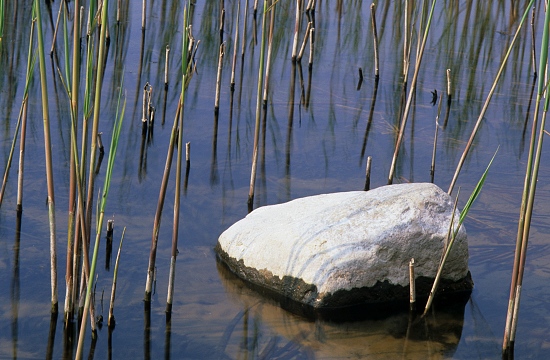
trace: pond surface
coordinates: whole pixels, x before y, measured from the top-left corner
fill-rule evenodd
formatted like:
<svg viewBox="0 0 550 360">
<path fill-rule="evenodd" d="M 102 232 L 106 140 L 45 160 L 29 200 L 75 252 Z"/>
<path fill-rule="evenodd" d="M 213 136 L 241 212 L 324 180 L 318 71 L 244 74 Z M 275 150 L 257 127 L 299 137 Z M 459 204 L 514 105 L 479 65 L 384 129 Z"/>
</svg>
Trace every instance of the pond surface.
<svg viewBox="0 0 550 360">
<path fill-rule="evenodd" d="M 182 1 L 158 0 L 148 3 L 146 32 L 141 31 L 141 5 L 123 0 L 120 23 L 116 21 L 116 0 L 109 5 L 110 43 L 102 92 L 100 129 L 105 145 L 109 144 L 121 74 L 127 106 L 105 217 L 114 219 L 115 254 L 122 230 L 126 228 L 120 263 L 115 307 L 116 327 L 111 333 L 104 325 L 93 343 L 88 331 L 84 355 L 96 358 L 338 358 L 435 358 L 484 359 L 500 357 L 524 175 L 534 106 L 530 99 L 533 84 L 531 27 L 523 27 L 457 183 L 462 207 L 498 146 L 499 150 L 481 194 L 465 222 L 470 244 L 470 268 L 475 287 L 467 303 L 457 307 L 438 304 L 425 323 L 410 323 L 406 311 L 387 316 L 338 323 L 319 319 L 314 321 L 292 314 L 243 284 L 217 263 L 213 249 L 221 232 L 246 215 L 253 145 L 259 50 L 253 36 L 255 29 L 260 37 L 261 23 L 254 23 L 251 0 L 248 8 L 246 51 L 242 62 L 240 35 L 235 92 L 230 89 L 232 55 L 238 1 L 197 1 L 192 14 L 193 36 L 201 41 L 196 56 L 197 71 L 190 80 L 185 103 L 183 141 L 191 143 L 190 169 L 181 200 L 178 258 L 172 320 L 168 327 L 165 318 L 175 178 L 171 174 L 159 237 L 156 285 L 150 312 L 144 312 L 143 299 L 154 215 L 181 84 Z M 404 4 L 392 1 L 378 2 L 376 11 L 380 49 L 380 79 L 375 96 L 374 58 L 370 3 L 359 1 L 318 1 L 315 13 L 315 45 L 312 68 L 308 67 L 309 46 L 301 63 L 292 64 L 291 55 L 296 3 L 282 0 L 276 6 L 272 59 L 265 122 L 262 128 L 254 208 L 315 194 L 364 189 L 367 156 L 372 156 L 371 188 L 386 185 L 398 129 L 403 77 Z M 49 235 L 41 105 L 38 65 L 30 87 L 21 236 L 16 236 L 17 150 L 0 213 L 0 358 L 73 358 L 77 342 L 64 329 L 63 312 L 69 181 L 70 105 L 56 68 L 64 69 L 64 46 L 60 40 L 54 60 L 46 59 L 52 132 L 57 230 L 60 315 L 50 317 Z M 417 91 L 397 163 L 394 182 L 429 182 L 437 106 L 432 106 L 432 91 L 446 93 L 446 69 L 451 69 L 452 101 L 449 109 L 444 95 L 440 124 L 434 182 L 446 191 L 524 9 L 517 1 L 438 1 L 418 78 Z M 546 358 L 550 348 L 550 245 L 547 238 L 550 233 L 550 166 L 543 156 L 538 184 L 514 355 L 520 358 Z M 0 159 L 5 167 L 23 95 L 31 19 L 30 1 L 6 4 L 4 33 L 0 53 Z M 107 318 L 113 267 L 101 238 L 95 301 L 97 314 Z M 153 136 L 142 138 L 142 89 L 147 81 L 153 88 L 152 100 L 156 113 Z M 220 36 L 218 18 L 222 2 L 227 15 L 222 38 L 226 43 L 218 117 L 214 110 Z M 60 2 L 54 2 L 50 14 L 43 3 L 45 42 L 49 50 Z M 535 42 L 539 51 L 544 11 L 535 9 Z M 165 45 L 170 45 L 169 88 L 164 92 Z M 412 79 L 417 42 L 414 35 L 410 75 Z M 105 160 L 96 181 L 102 183 L 106 166 Z M 364 80 L 359 87 L 359 67 L 363 70 Z M 244 14 L 245 1 L 241 1 L 241 29 Z"/>
</svg>

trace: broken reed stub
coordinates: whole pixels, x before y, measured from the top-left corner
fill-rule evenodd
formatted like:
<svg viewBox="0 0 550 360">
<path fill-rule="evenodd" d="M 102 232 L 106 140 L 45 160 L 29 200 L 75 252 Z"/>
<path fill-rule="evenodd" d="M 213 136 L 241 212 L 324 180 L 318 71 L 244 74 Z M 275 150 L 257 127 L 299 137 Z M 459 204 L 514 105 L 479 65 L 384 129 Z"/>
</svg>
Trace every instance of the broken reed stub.
<svg viewBox="0 0 550 360">
<path fill-rule="evenodd" d="M 426 298 L 431 288 L 444 247 L 453 209 L 453 202 L 449 195 L 432 183 L 416 183 L 384 186 L 367 192 L 357 191 L 318 195 L 294 200 L 286 203 L 258 208 L 220 235 L 216 248 L 218 258 L 235 274 L 251 284 L 315 309 L 341 308 L 361 304 L 375 304 L 399 302 L 409 303 L 409 260 L 415 258 L 416 298 Z M 470 292 L 473 286 L 468 267 L 468 248 L 466 232 L 463 226 L 458 232 L 453 248 L 443 271 L 440 293 L 452 294 Z"/>
</svg>

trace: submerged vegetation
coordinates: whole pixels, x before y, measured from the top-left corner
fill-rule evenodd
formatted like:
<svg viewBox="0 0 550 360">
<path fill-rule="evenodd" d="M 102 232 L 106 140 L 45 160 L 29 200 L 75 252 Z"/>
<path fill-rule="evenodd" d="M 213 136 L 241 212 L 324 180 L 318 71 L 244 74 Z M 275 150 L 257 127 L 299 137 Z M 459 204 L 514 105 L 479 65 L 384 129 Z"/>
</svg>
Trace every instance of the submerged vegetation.
<svg viewBox="0 0 550 360">
<path fill-rule="evenodd" d="M 211 247 L 222 230 L 257 207 L 320 192 L 363 189 L 394 182 L 431 181 L 453 190 L 461 173 L 462 192 L 474 192 L 456 223 L 473 227 L 472 267 L 486 263 L 477 254 L 499 245 L 500 272 L 510 273 L 512 212 L 520 209 L 509 298 L 501 290 L 507 280 L 499 277 L 499 291 L 486 290 L 483 285 L 494 286 L 489 274 L 472 274 L 479 290 L 497 298 L 499 314 L 490 314 L 493 333 L 504 329 L 503 355 L 530 354 L 515 334 L 522 330 L 519 311 L 531 224 L 540 225 L 535 204 L 537 181 L 549 172 L 543 161 L 547 101 L 548 17 L 543 4 L 511 2 L 390 1 L 369 3 L 337 1 L 177 1 L 33 1 L 32 10 L 15 1 L 0 1 L 0 104 L 3 109 L 1 153 L 4 174 L 0 197 L 0 243 L 5 249 L 16 219 L 14 254 L 0 256 L 0 272 L 12 265 L 11 302 L 13 357 L 34 347 L 21 341 L 20 319 L 24 319 L 20 282 L 39 289 L 31 298 L 38 304 L 49 302 L 48 357 L 94 356 L 103 315 L 103 296 L 96 289 L 110 287 L 108 354 L 125 341 L 135 349 L 135 325 L 144 326 L 142 347 L 148 358 L 157 346 L 151 345 L 159 313 L 165 315 L 164 336 L 165 358 L 189 351 L 198 357 L 238 357 L 243 351 L 252 357 L 312 356 L 308 343 L 315 340 L 299 332 L 262 338 L 273 311 L 299 328 L 302 320 L 279 314 L 278 308 L 263 312 L 260 301 L 216 268 Z M 124 251 L 121 240 L 113 277 L 98 269 L 105 220 L 112 212 L 127 239 Z M 478 193 L 488 171 L 477 186 L 474 180 L 490 160 L 497 179 L 487 178 L 483 195 Z M 63 349 L 55 345 L 59 301 L 63 301 Z M 112 226 L 105 245 L 106 272 L 111 268 Z M 116 338 L 113 306 L 117 287 L 117 322 L 128 339 Z M 403 355 L 414 338 L 409 320 Z M 144 319 L 133 314 L 144 299 Z M 160 311 L 158 295 L 166 295 L 166 306 Z M 191 140 L 195 149 L 192 171 L 189 151 Z M 531 67 L 540 46 L 538 71 Z M 238 302 L 236 316 L 227 294 Z M 490 156 L 497 145 L 503 145 L 497 158 Z M 171 219 L 162 216 L 164 208 L 174 211 Z M 173 227 L 169 237 L 160 221 Z M 331 347 L 322 356 L 338 357 Z M 184 255 L 184 262 L 176 269 L 176 257 Z M 469 207 L 476 197 L 481 210 Z M 182 331 L 192 318 L 194 329 Z M 185 346 L 176 345 L 171 336 L 177 336 Z M 165 119 L 173 117 L 173 124 L 164 128 Z M 49 276 L 33 275 L 48 268 Z M 505 204 L 495 210 L 496 197 Z M 523 195 L 516 185 L 524 179 Z M 174 196 L 174 203 L 165 203 L 166 196 Z M 197 341 L 204 345 L 200 350 L 192 348 Z M 110 146 L 104 150 L 102 142 L 108 138 Z M 426 330 L 434 325 L 425 317 Z M 132 348 L 121 356 L 136 355 Z M 430 334 L 418 336 L 430 343 Z M 157 294 L 157 280 L 164 286 Z M 169 176 L 175 160 L 175 176 Z M 8 351 L 0 344 L 0 356 Z M 93 336 L 85 337 L 89 325 Z M 47 300 L 43 288 L 48 283 Z"/>
</svg>

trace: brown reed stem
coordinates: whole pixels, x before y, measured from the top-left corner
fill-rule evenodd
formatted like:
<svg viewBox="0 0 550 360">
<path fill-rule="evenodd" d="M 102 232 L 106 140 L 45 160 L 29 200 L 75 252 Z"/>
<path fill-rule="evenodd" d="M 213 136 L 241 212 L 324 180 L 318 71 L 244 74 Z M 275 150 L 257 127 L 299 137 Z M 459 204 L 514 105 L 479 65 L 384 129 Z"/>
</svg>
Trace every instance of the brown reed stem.
<svg viewBox="0 0 550 360">
<path fill-rule="evenodd" d="M 142 3 L 142 31 L 145 31 L 146 27 L 146 0 L 143 0 Z"/>
<path fill-rule="evenodd" d="M 297 55 L 298 39 L 300 27 L 300 8 L 301 0 L 297 0 L 296 3 L 296 10 L 295 27 L 293 43 L 292 52 L 292 56 L 291 58 L 293 62 L 296 61 Z"/>
<path fill-rule="evenodd" d="M 258 80 L 255 126 L 254 139 L 252 163 L 251 175 L 248 202 L 248 209 L 250 213 L 253 208 L 254 191 L 255 185 L 257 166 L 258 152 L 258 148 L 260 125 L 261 112 L 262 92 L 264 76 L 264 58 L 265 48 L 266 24 L 267 0 L 264 0 L 264 5 L 262 13 L 262 38 L 260 48 L 260 60 L 258 78 Z"/>
<path fill-rule="evenodd" d="M 174 119 L 165 165 L 163 176 L 161 183 L 153 227 L 152 239 L 147 276 L 144 301 L 146 302 L 150 302 L 151 298 L 155 268 L 157 247 L 162 213 L 167 187 L 172 161 L 175 144 L 178 132 L 178 123 L 179 113 L 182 107 L 181 98 L 179 99 L 177 113 Z"/>
<path fill-rule="evenodd" d="M 447 92 L 448 102 L 452 101 L 451 100 L 452 95 L 451 82 L 451 69 L 447 69 L 446 71 L 447 83 Z"/>
<path fill-rule="evenodd" d="M 61 2 L 60 0 L 60 5 L 57 18 L 53 36 L 51 48 L 50 52 L 50 56 L 52 57 L 54 53 L 55 49 L 56 40 L 62 11 L 65 1 L 66 0 L 62 0 Z"/>
<path fill-rule="evenodd" d="M 219 109 L 220 93 L 221 85 L 221 81 L 223 65 L 223 59 L 225 52 L 225 42 L 224 42 L 220 44 L 219 51 L 218 65 L 217 72 L 216 86 L 215 103 L 215 112 L 218 113 Z"/>
<path fill-rule="evenodd" d="M 372 3 L 370 9 L 371 7 L 371 22 L 373 34 L 374 49 L 375 71 L 375 78 L 378 79 L 379 77 L 379 60 L 378 41 L 377 26 L 376 22 L 375 9 L 375 5 L 376 4 Z"/>
<path fill-rule="evenodd" d="M 226 9 L 222 8 L 220 16 L 219 34 L 220 38 L 220 44 L 224 43 L 223 38 L 224 27 L 225 17 L 225 10 Z"/>
<path fill-rule="evenodd" d="M 181 177 L 183 146 L 183 122 L 185 99 L 185 87 L 188 67 L 187 64 L 187 54 L 188 48 L 187 43 L 189 39 L 187 35 L 188 22 L 187 11 L 187 6 L 184 9 L 184 31 L 183 46 L 184 52 L 182 58 L 182 79 L 181 98 L 182 110 L 181 108 L 178 124 L 178 149 L 176 167 L 176 183 L 174 203 L 173 220 L 172 245 L 172 250 L 170 266 L 169 279 L 166 308 L 167 320 L 171 319 L 175 278 L 176 259 L 178 252 L 178 241 L 180 210 L 181 190 Z"/>
<path fill-rule="evenodd" d="M 24 99 L 22 118 L 21 124 L 20 143 L 19 161 L 18 182 L 17 201 L 17 205 L 16 210 L 20 212 L 22 211 L 23 186 L 24 170 L 24 158 L 26 139 L 27 112 L 28 106 L 28 99 L 26 96 Z"/>
<path fill-rule="evenodd" d="M 121 238 L 115 262 L 115 266 L 113 272 L 113 279 L 111 295 L 110 299 L 110 303 L 108 319 L 108 327 L 112 329 L 115 325 L 114 311 L 115 293 L 116 295 L 117 278 L 119 263 L 121 252 L 124 237 L 126 229 L 126 227 L 124 227 Z"/>
<path fill-rule="evenodd" d="M 442 101 L 443 94 L 441 94 L 439 99 L 438 110 L 437 115 L 435 121 L 435 131 L 433 149 L 432 155 L 431 170 L 430 168 L 431 183 L 434 183 L 435 166 L 436 154 L 437 141 L 438 135 L 439 123 L 439 119 L 441 111 Z"/>
<path fill-rule="evenodd" d="M 415 263 L 414 258 L 412 258 L 409 263 L 409 269 L 410 289 L 410 310 L 414 310 L 416 307 L 416 297 L 415 276 Z"/>
<path fill-rule="evenodd" d="M 120 12 L 121 4 L 121 0 L 117 0 L 117 4 L 116 19 L 117 23 L 121 22 L 120 21 Z"/>
<path fill-rule="evenodd" d="M 301 61 L 307 42 L 310 36 L 310 30 L 312 26 L 312 22 L 310 20 L 307 25 L 304 38 L 301 45 L 298 55 L 296 59 L 297 61 Z"/>
<path fill-rule="evenodd" d="M 366 191 L 370 190 L 371 169 L 372 157 L 373 156 L 369 156 L 367 157 L 366 172 L 366 178 L 364 187 L 364 191 Z"/>
<path fill-rule="evenodd" d="M 168 87 L 169 81 L 168 82 L 169 66 L 169 58 L 170 46 L 168 45 L 166 45 L 165 52 L 165 79 L 164 81 L 165 85 L 165 89 L 169 88 Z"/>
<path fill-rule="evenodd" d="M 5 192 L 6 187 L 10 169 L 13 158 L 13 153 L 15 152 L 15 148 L 18 134 L 23 120 L 24 115 L 26 119 L 26 111 L 28 100 L 28 94 L 25 94 L 23 99 L 19 113 L 15 131 L 9 153 L 7 162 L 0 191 L 0 206 L 1 206 Z M 18 201 L 18 205 L 20 204 Z"/>
<path fill-rule="evenodd" d="M 236 61 L 237 55 L 238 40 L 239 32 L 238 34 L 239 27 L 240 5 L 240 0 L 237 4 L 236 24 L 234 36 L 234 43 L 232 65 L 231 79 L 230 84 L 231 90 L 234 90 L 235 86 L 235 73 L 236 65 L 237 59 Z"/>
<path fill-rule="evenodd" d="M 409 14 L 411 13 L 409 9 L 410 5 L 409 0 L 405 0 L 405 5 L 404 28 L 404 34 L 403 57 L 403 74 L 405 81 L 408 77 L 409 62 L 410 46 L 408 33 L 409 34 L 410 32 L 412 37 L 412 31 L 409 30 L 410 23 L 410 19 Z M 374 4 L 370 6 L 372 10 L 372 7 Z"/>
<path fill-rule="evenodd" d="M 244 15 L 243 20 L 243 24 L 242 43 L 242 49 L 241 53 L 242 59 L 244 59 L 246 47 L 246 42 L 247 24 L 248 4 L 249 0 L 246 0 L 245 3 Z"/>
<path fill-rule="evenodd" d="M 314 42 L 315 44 L 314 38 L 314 34 L 315 28 L 312 27 L 310 30 L 309 35 L 310 52 L 309 55 L 309 66 L 310 70 L 312 68 L 314 52 Z"/>
<path fill-rule="evenodd" d="M 276 3 L 271 0 L 270 5 L 270 11 L 271 13 L 268 40 L 268 47 L 266 65 L 265 80 L 264 85 L 263 102 L 263 106 L 266 107 L 267 105 L 267 100 L 269 84 L 270 67 L 271 63 L 272 48 L 273 34 L 274 30 L 275 12 Z"/>
</svg>

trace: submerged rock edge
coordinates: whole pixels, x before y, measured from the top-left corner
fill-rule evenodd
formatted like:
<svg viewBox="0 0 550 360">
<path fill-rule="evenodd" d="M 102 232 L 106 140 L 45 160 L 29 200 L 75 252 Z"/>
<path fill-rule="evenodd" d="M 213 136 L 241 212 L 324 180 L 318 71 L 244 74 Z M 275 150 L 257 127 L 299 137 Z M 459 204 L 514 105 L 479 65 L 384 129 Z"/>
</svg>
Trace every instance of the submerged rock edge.
<svg viewBox="0 0 550 360">
<path fill-rule="evenodd" d="M 334 310 L 360 305 L 377 305 L 386 303 L 409 302 L 409 288 L 404 286 L 391 284 L 387 281 L 378 282 L 373 286 L 338 290 L 333 293 L 320 293 L 316 285 L 307 283 L 302 279 L 289 276 L 278 277 L 272 274 L 269 270 L 252 268 L 245 265 L 242 259 L 238 260 L 228 255 L 218 242 L 215 248 L 217 260 L 223 263 L 234 274 L 245 281 L 283 297 L 315 309 Z M 474 284 L 469 270 L 465 277 L 456 281 L 441 279 L 437 292 L 437 296 L 447 296 L 459 295 L 472 292 Z M 422 276 L 416 279 L 416 293 L 419 300 L 427 298 L 431 289 L 434 279 Z"/>
</svg>

